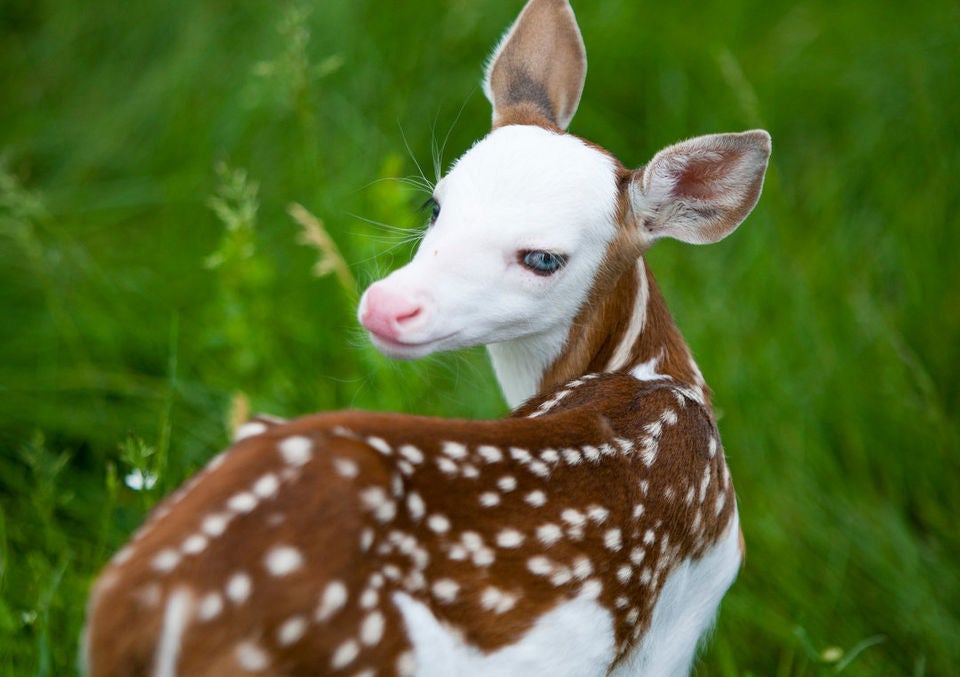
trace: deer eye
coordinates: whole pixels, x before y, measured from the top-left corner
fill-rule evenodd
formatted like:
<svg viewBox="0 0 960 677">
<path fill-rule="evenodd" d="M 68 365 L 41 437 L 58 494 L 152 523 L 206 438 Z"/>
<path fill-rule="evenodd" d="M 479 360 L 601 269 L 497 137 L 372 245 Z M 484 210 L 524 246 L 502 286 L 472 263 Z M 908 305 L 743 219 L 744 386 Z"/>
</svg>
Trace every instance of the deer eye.
<svg viewBox="0 0 960 677">
<path fill-rule="evenodd" d="M 422 210 L 430 209 L 430 220 L 429 222 L 432 226 L 437 220 L 440 213 L 440 204 L 434 197 L 430 197 L 421 207 Z"/>
<path fill-rule="evenodd" d="M 522 264 L 531 271 L 542 276 L 548 276 L 557 272 L 566 262 L 566 258 L 562 255 L 544 251 L 527 251 L 520 253 L 520 259 Z"/>
</svg>

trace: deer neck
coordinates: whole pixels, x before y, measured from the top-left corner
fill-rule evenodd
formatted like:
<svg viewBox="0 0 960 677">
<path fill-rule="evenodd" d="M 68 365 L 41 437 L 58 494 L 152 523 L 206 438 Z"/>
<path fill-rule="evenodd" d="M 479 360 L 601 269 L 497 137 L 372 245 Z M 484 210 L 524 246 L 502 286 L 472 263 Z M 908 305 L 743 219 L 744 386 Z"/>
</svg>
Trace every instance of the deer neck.
<svg viewBox="0 0 960 677">
<path fill-rule="evenodd" d="M 541 384 L 548 368 L 559 359 L 564 349 L 567 338 L 566 331 L 559 330 L 551 333 L 540 334 L 506 342 L 488 345 L 487 349 L 499 384 L 509 406 L 514 409 L 541 391 Z"/>
<path fill-rule="evenodd" d="M 634 266 L 615 279 L 594 289 L 567 331 L 550 336 L 540 336 L 488 346 L 496 374 L 509 405 L 514 408 L 538 393 L 551 390 L 571 380 L 589 373 L 626 372 L 641 380 L 673 379 L 687 386 L 695 396 L 710 409 L 710 394 L 703 377 L 669 311 L 657 284 L 642 256 Z"/>
</svg>

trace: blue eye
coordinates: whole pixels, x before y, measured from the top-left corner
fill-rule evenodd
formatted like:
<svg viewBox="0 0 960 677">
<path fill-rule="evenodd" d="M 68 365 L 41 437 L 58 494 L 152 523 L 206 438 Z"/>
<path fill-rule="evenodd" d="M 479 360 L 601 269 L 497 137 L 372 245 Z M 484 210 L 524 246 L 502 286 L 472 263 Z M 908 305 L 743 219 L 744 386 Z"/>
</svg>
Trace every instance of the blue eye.
<svg viewBox="0 0 960 677">
<path fill-rule="evenodd" d="M 559 254 L 543 251 L 528 251 L 526 252 L 521 252 L 521 261 L 523 265 L 538 275 L 547 276 L 554 274 L 566 263 L 565 257 Z"/>
<path fill-rule="evenodd" d="M 434 224 L 438 219 L 440 212 L 440 204 L 434 197 L 430 197 L 422 206 L 421 209 L 430 209 L 430 225 Z"/>
</svg>

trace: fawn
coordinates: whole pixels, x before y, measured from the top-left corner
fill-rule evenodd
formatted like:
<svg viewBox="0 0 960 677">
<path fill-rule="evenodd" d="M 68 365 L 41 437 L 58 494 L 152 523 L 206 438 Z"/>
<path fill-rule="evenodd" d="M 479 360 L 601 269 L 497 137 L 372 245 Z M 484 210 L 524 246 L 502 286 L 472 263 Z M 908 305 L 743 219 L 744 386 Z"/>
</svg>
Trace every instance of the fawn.
<svg viewBox="0 0 960 677">
<path fill-rule="evenodd" d="M 587 66 L 582 38 L 568 0 L 530 0 L 496 49 L 487 68 L 483 89 L 493 106 L 493 130 L 458 160 L 433 191 L 431 223 L 412 262 L 366 289 L 358 317 L 382 353 L 403 359 L 485 343 L 512 414 L 499 421 L 470 421 L 348 411 L 282 421 L 258 418 L 242 428 L 239 440 L 164 502 L 105 568 L 91 594 L 84 646 L 86 669 L 93 675 L 347 674 L 352 675 L 677 675 L 689 672 L 697 646 L 739 569 L 743 548 L 734 493 L 705 383 L 660 294 L 642 254 L 663 236 L 697 244 L 719 241 L 741 224 L 758 200 L 770 151 L 770 136 L 763 131 L 697 137 L 662 150 L 643 168 L 628 170 L 605 149 L 565 132 L 579 102 Z"/>
</svg>

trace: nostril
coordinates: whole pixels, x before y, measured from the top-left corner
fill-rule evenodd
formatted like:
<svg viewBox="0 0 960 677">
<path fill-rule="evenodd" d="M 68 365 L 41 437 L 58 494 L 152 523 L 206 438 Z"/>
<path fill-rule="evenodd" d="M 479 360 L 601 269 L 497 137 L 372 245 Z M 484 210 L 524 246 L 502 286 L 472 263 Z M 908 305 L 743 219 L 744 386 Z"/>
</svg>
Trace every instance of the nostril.
<svg viewBox="0 0 960 677">
<path fill-rule="evenodd" d="M 415 328 L 415 321 L 422 322 L 426 314 L 426 307 L 414 301 L 409 293 L 398 293 L 379 283 L 370 287 L 365 294 L 359 309 L 359 320 L 366 329 L 383 338 L 399 340 L 402 334 L 411 331 Z"/>
<path fill-rule="evenodd" d="M 421 307 L 417 306 L 417 307 L 402 311 L 395 317 L 395 321 L 399 324 L 406 323 L 418 317 L 422 311 Z"/>
</svg>

